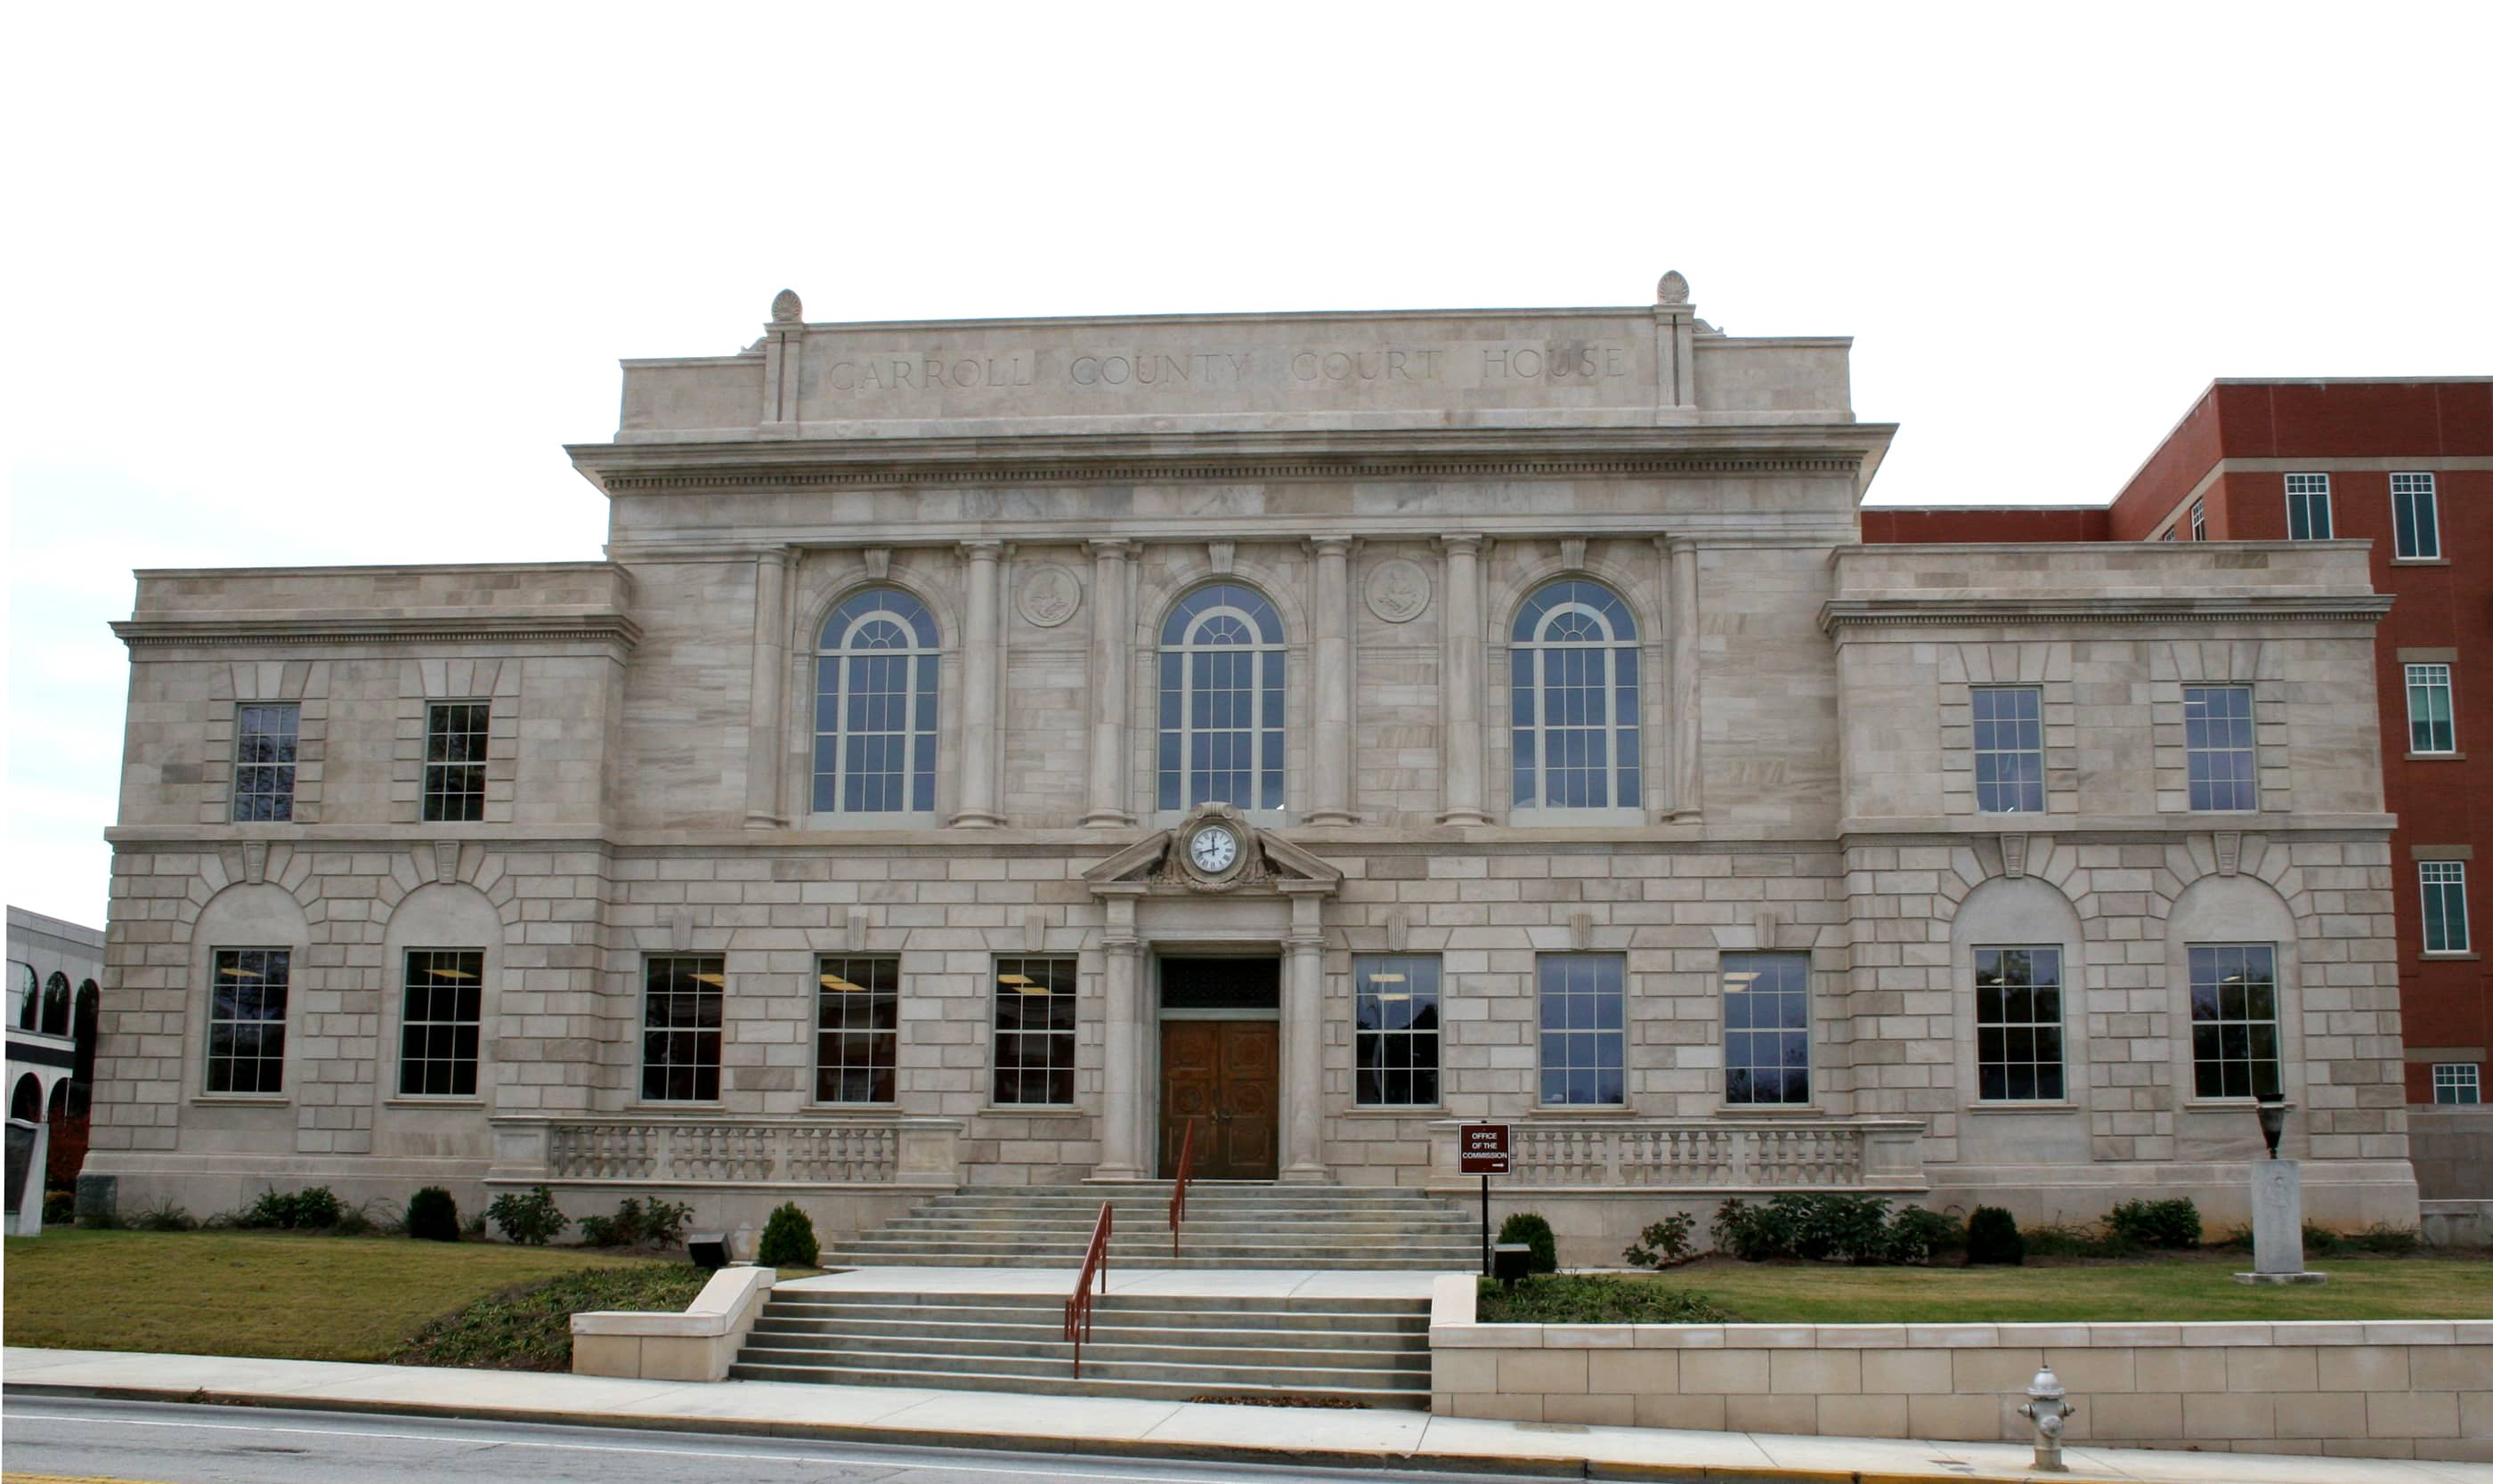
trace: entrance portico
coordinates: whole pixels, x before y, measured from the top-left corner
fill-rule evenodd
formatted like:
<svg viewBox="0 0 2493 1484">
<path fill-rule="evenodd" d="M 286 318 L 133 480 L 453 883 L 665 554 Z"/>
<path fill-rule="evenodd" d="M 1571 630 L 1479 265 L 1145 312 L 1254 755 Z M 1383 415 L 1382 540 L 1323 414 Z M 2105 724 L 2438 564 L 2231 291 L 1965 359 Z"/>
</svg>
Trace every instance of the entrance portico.
<svg viewBox="0 0 2493 1484">
<path fill-rule="evenodd" d="M 1253 1102 L 1253 1068 L 1240 1060 L 1224 1095 L 1220 1069 L 1202 1064 L 1205 1055 L 1250 1059 L 1260 1054 L 1253 1032 L 1192 1034 L 1179 1050 L 1186 1064 L 1171 1061 L 1164 1025 L 1186 1024 L 1181 1015 L 1163 1020 L 1160 986 L 1185 954 L 1279 955 L 1277 1178 L 1286 1183 L 1323 1183 L 1332 1178 L 1322 1157 L 1320 1119 L 1323 980 L 1323 902 L 1337 892 L 1342 873 L 1314 854 L 1255 829 L 1239 812 L 1224 805 L 1206 805 L 1094 867 L 1084 878 L 1105 908 L 1106 994 L 1100 1160 L 1094 1180 L 1138 1180 L 1158 1173 L 1159 1148 L 1169 1141 L 1162 1114 L 1175 1091 L 1216 1100 L 1204 1105 L 1208 1116 L 1225 1096 Z M 1164 955 L 1148 976 L 1146 954 Z"/>
</svg>

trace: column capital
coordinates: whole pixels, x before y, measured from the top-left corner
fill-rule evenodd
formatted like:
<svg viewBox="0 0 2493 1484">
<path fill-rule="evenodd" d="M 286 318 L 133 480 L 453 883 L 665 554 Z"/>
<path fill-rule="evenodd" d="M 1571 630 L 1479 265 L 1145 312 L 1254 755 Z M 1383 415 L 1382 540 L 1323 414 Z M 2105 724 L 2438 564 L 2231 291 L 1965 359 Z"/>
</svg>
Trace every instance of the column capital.
<svg viewBox="0 0 2493 1484">
<path fill-rule="evenodd" d="M 1140 543 L 1130 538 L 1095 538 L 1084 540 L 1083 549 L 1094 557 L 1103 557 L 1122 560 L 1136 554 L 1139 549 Z"/>
<path fill-rule="evenodd" d="M 1131 956 L 1138 954 L 1143 946 L 1143 940 L 1137 935 L 1111 935 L 1102 937 L 1101 947 L 1111 955 Z"/>
<path fill-rule="evenodd" d="M 1356 536 L 1335 535 L 1318 535 L 1306 538 L 1303 549 L 1318 556 L 1337 555 L 1346 557 L 1359 549 L 1364 544 L 1363 539 Z"/>
<path fill-rule="evenodd" d="M 973 561 L 986 560 L 991 561 L 1000 559 L 1011 552 L 1009 545 L 1000 540 L 986 539 L 976 539 L 959 542 L 955 548 L 959 553 Z"/>
<path fill-rule="evenodd" d="M 1440 547 L 1449 553 L 1466 552 L 1477 555 L 1486 550 L 1491 539 L 1480 532 L 1449 532 L 1440 534 L 1437 538 Z"/>
</svg>

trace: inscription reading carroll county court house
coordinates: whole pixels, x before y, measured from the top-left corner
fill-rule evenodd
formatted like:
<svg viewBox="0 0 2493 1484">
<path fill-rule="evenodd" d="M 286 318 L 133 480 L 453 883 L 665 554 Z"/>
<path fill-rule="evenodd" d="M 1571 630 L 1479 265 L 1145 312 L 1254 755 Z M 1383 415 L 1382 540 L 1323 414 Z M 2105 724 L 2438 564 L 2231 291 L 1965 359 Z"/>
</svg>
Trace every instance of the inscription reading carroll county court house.
<svg viewBox="0 0 2493 1484">
<path fill-rule="evenodd" d="M 1176 352 L 1122 350 L 1072 353 L 1029 349 L 955 358 L 927 354 L 878 354 L 832 361 L 822 372 L 831 390 L 854 393 L 1067 385 L 1078 387 L 1224 388 L 1278 384 L 1446 383 L 1467 371 L 1471 385 L 1521 381 L 1589 381 L 1627 377 L 1635 371 L 1635 351 L 1625 344 L 1582 342 L 1523 344 L 1340 346 L 1298 348 L 1287 352 L 1214 350 Z"/>
</svg>

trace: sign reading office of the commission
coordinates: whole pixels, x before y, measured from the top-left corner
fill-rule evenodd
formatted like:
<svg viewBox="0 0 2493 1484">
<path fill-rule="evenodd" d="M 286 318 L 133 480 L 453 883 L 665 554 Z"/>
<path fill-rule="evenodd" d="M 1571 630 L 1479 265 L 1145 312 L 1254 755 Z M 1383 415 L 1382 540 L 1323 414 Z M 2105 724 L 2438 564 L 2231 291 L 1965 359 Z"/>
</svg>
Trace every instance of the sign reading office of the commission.
<svg viewBox="0 0 2493 1484">
<path fill-rule="evenodd" d="M 1460 1125 L 1459 1172 L 1463 1174 L 1507 1174 L 1511 1172 L 1511 1151 L 1510 1125 L 1482 1123 Z"/>
</svg>

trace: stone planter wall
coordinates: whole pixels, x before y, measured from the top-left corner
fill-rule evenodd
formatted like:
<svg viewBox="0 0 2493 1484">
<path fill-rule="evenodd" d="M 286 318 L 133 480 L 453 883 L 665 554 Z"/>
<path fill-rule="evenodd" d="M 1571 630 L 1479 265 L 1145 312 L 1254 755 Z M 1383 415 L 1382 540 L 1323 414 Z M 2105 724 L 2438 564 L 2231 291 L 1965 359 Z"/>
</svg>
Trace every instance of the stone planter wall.
<svg viewBox="0 0 2493 1484">
<path fill-rule="evenodd" d="M 2078 1444 L 2493 1461 L 2493 1321 L 2367 1322 L 1821 1325 L 1492 1325 L 1477 1322 L 1474 1278 L 1439 1279 L 1431 1323 L 1433 1413 L 1446 1416 L 1811 1435 L 2028 1441 L 2031 1425 L 2013 1412 L 2035 1371 L 2048 1360 L 2080 1409 L 2065 1436 Z"/>
</svg>

